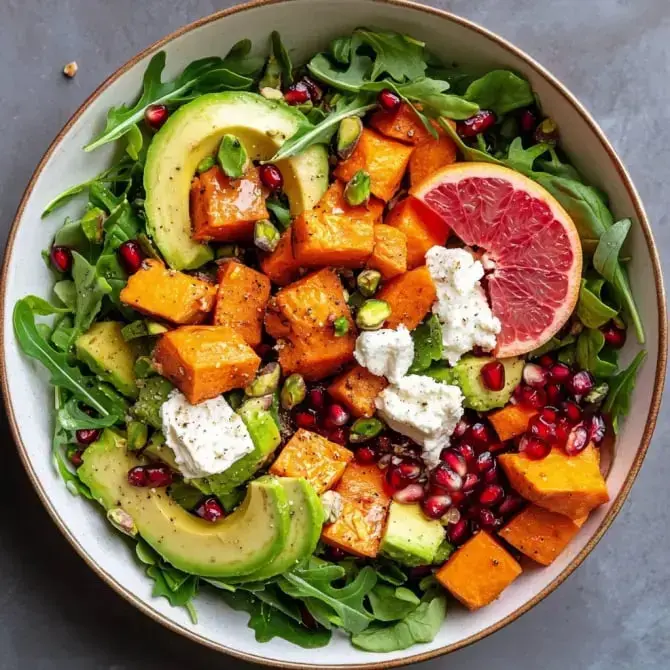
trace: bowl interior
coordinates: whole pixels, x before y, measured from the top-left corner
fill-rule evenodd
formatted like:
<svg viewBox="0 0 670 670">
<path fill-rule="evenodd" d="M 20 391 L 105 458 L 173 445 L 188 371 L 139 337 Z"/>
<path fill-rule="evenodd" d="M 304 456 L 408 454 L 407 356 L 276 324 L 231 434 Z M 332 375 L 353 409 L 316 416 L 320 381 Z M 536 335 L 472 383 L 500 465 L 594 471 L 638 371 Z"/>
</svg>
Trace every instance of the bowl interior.
<svg viewBox="0 0 670 670">
<path fill-rule="evenodd" d="M 43 370 L 20 354 L 12 333 L 11 314 L 15 301 L 27 293 L 48 296 L 52 280 L 39 255 L 66 214 L 76 215 L 78 203 L 73 203 L 45 221 L 39 218 L 44 205 L 66 187 L 91 177 L 108 165 L 111 147 L 87 155 L 80 149 L 103 125 L 107 108 L 134 99 L 140 88 L 142 75 L 151 54 L 147 54 L 114 79 L 73 121 L 44 163 L 23 206 L 6 259 L 4 297 L 4 371 L 9 411 L 20 437 L 24 459 L 42 497 L 65 533 L 91 565 L 139 608 L 199 641 L 243 655 L 250 660 L 311 665 L 385 663 L 426 655 L 483 635 L 540 599 L 583 558 L 617 510 L 642 458 L 640 446 L 648 443 L 662 383 L 661 370 L 665 349 L 662 312 L 661 278 L 649 231 L 641 225 L 644 214 L 620 167 L 585 116 L 562 90 L 527 58 L 473 26 L 419 6 L 398 5 L 374 0 L 292 0 L 283 3 L 257 5 L 203 22 L 164 44 L 169 59 L 165 76 L 173 76 L 195 58 L 223 54 L 240 38 L 249 37 L 258 49 L 264 49 L 270 29 L 278 29 L 297 63 L 326 46 L 330 39 L 362 25 L 393 29 L 421 38 L 445 61 L 456 61 L 480 67 L 515 68 L 530 79 L 545 109 L 560 125 L 565 148 L 585 175 L 609 194 L 615 215 L 635 219 L 630 241 L 631 262 L 629 268 L 633 288 L 646 327 L 648 356 L 635 389 L 632 410 L 618 439 L 617 454 L 608 479 L 611 502 L 595 511 L 574 541 L 551 567 L 539 569 L 528 564 L 523 574 L 497 602 L 473 614 L 452 606 L 445 625 L 432 643 L 382 656 L 356 651 L 345 638 L 335 635 L 327 653 L 314 653 L 278 640 L 259 645 L 246 625 L 247 615 L 232 611 L 211 592 L 203 591 L 197 602 L 200 623 L 195 627 L 183 610 L 171 608 L 164 599 L 152 599 L 150 582 L 134 559 L 130 544 L 111 530 L 98 508 L 85 500 L 71 496 L 54 470 L 50 458 L 52 392 Z M 631 359 L 639 346 L 629 341 L 623 360 Z"/>
</svg>

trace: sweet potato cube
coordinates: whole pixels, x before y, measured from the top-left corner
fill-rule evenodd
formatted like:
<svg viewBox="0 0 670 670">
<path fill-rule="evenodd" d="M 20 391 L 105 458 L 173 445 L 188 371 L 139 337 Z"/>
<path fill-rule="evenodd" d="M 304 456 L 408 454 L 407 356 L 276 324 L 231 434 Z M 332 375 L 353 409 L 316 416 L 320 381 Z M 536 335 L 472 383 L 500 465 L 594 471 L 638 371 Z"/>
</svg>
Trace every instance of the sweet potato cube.
<svg viewBox="0 0 670 670">
<path fill-rule="evenodd" d="M 322 533 L 322 540 L 328 544 L 358 556 L 374 558 L 378 553 L 390 503 L 390 499 L 384 490 L 383 473 L 376 465 L 362 465 L 352 461 L 347 466 L 335 490 L 342 496 L 343 506 L 342 514 L 335 522 L 326 526 Z"/>
<path fill-rule="evenodd" d="M 213 309 L 217 287 L 208 282 L 181 272 L 167 269 L 159 260 L 147 259 L 142 264 L 141 268 L 131 276 L 119 296 L 123 303 L 142 313 L 177 324 L 194 324 L 202 322 Z"/>
<path fill-rule="evenodd" d="M 329 188 L 315 208 L 305 211 L 296 218 L 292 226 L 293 242 L 293 252 L 296 260 L 300 265 L 312 267 L 323 266 L 363 267 L 366 261 L 373 251 L 374 243 L 374 224 L 379 221 L 383 210 L 383 204 L 374 197 L 367 205 L 353 207 L 347 204 L 343 196 L 344 184 L 336 181 Z"/>
<path fill-rule="evenodd" d="M 385 322 L 385 328 L 395 329 L 401 324 L 405 325 L 409 330 L 413 330 L 421 323 L 436 299 L 436 291 L 430 273 L 425 265 L 398 276 L 386 283 L 376 295 L 378 299 L 387 301 L 391 308 L 391 315 Z"/>
<path fill-rule="evenodd" d="M 253 167 L 240 179 L 232 179 L 226 176 L 218 165 L 194 178 L 191 187 L 190 202 L 193 231 L 192 238 L 201 241 L 250 241 L 253 237 L 254 225 L 256 221 L 269 217 L 265 204 L 265 196 L 257 168 Z"/>
<path fill-rule="evenodd" d="M 537 414 L 537 410 L 519 405 L 514 405 L 510 404 L 489 414 L 489 419 L 499 437 L 500 441 L 507 441 L 524 433 L 528 426 L 530 419 Z"/>
<path fill-rule="evenodd" d="M 457 157 L 457 151 L 456 146 L 452 139 L 440 130 L 440 135 L 437 139 L 431 137 L 418 145 L 415 149 L 410 159 L 409 168 L 411 186 L 414 187 L 422 182 L 426 178 L 431 176 L 440 169 L 455 162 Z"/>
<path fill-rule="evenodd" d="M 407 269 L 412 269 L 425 264 L 425 254 L 433 246 L 443 246 L 449 235 L 449 228 L 443 221 L 439 219 L 423 205 L 410 196 L 399 202 L 386 216 L 385 223 L 403 232 L 406 236 L 407 250 Z"/>
<path fill-rule="evenodd" d="M 586 516 L 574 520 L 562 515 L 542 508 L 536 505 L 530 505 L 516 516 L 504 527 L 499 532 L 500 536 L 526 556 L 543 565 L 550 565 L 563 550 L 577 533 L 587 518 Z"/>
<path fill-rule="evenodd" d="M 268 276 L 272 282 L 278 285 L 283 286 L 290 283 L 298 278 L 301 265 L 295 258 L 293 251 L 291 228 L 283 233 L 276 248 L 273 252 L 260 254 L 260 266 L 264 274 Z"/>
<path fill-rule="evenodd" d="M 334 176 L 347 183 L 360 169 L 366 171 L 370 177 L 370 190 L 373 195 L 386 202 L 391 199 L 398 189 L 407 167 L 413 148 L 402 143 L 383 136 L 373 130 L 365 128 L 362 133 L 357 145 L 350 158 L 340 163 L 334 171 Z"/>
<path fill-rule="evenodd" d="M 300 428 L 282 450 L 279 456 L 271 466 L 270 473 L 278 476 L 293 477 L 301 477 L 307 480 L 319 494 L 333 487 L 341 478 L 348 464 L 353 458 L 353 453 L 347 449 L 315 433 Z"/>
<path fill-rule="evenodd" d="M 263 324 L 266 306 L 270 296 L 271 286 L 270 280 L 264 275 L 236 261 L 228 261 L 219 268 L 217 278 L 219 283 L 214 314 L 214 324 L 229 327 L 237 331 L 250 346 L 255 347 L 261 343 Z"/>
<path fill-rule="evenodd" d="M 356 365 L 336 378 L 328 388 L 328 392 L 332 398 L 346 406 L 355 417 L 371 417 L 376 412 L 375 399 L 388 384 L 385 378 L 374 375 L 368 370 L 360 365 Z"/>
<path fill-rule="evenodd" d="M 335 373 L 343 366 L 352 360 L 356 337 L 356 329 L 348 306 L 345 300 L 342 284 L 333 269 L 325 269 L 309 275 L 280 290 L 270 301 L 266 312 L 265 325 L 268 333 L 279 340 L 279 361 L 286 375 L 297 371 L 309 380 L 317 380 Z M 333 322 L 340 317 L 345 317 L 349 323 L 349 333 L 340 337 L 335 336 Z"/>
<path fill-rule="evenodd" d="M 469 609 L 474 610 L 489 604 L 499 597 L 503 590 L 522 573 L 521 565 L 485 531 L 480 531 L 459 548 L 436 573 L 437 580 L 457 599 Z"/>
<path fill-rule="evenodd" d="M 392 139 L 414 145 L 416 145 L 432 137 L 416 114 L 408 104 L 402 103 L 395 112 L 389 112 L 382 110 L 375 112 L 370 118 L 369 124 L 381 134 Z"/>
<path fill-rule="evenodd" d="M 381 224 L 374 226 L 374 236 L 375 242 L 373 252 L 367 262 L 367 267 L 378 270 L 385 280 L 406 272 L 407 268 L 407 242 L 405 234 L 400 230 L 391 226 Z"/>
<path fill-rule="evenodd" d="M 544 460 L 531 460 L 522 453 L 501 454 L 498 459 L 512 487 L 525 498 L 548 510 L 576 519 L 585 516 L 593 509 L 609 500 L 606 482 L 600 472 L 598 451 L 592 444 L 576 456 L 568 456 L 561 448 L 554 448 Z"/>
<path fill-rule="evenodd" d="M 154 351 L 154 362 L 158 371 L 176 385 L 193 405 L 231 390 L 245 387 L 254 379 L 261 360 L 237 332 L 225 326 L 184 326 L 168 332 L 161 337 Z"/>
</svg>

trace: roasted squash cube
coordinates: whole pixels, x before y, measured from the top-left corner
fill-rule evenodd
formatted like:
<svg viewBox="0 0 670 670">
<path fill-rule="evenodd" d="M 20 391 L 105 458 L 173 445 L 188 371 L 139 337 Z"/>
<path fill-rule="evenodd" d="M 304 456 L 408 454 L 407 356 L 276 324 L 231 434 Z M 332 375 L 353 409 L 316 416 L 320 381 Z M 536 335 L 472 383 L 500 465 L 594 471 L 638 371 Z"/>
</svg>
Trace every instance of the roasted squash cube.
<svg viewBox="0 0 670 670">
<path fill-rule="evenodd" d="M 454 141 L 443 132 L 445 131 L 440 131 L 440 135 L 437 139 L 431 137 L 418 145 L 411 156 L 409 165 L 410 181 L 412 187 L 416 186 L 442 168 L 455 162 L 457 158 L 457 150 Z"/>
<path fill-rule="evenodd" d="M 599 469 L 599 453 L 592 444 L 577 455 L 569 456 L 561 448 L 554 448 L 544 460 L 531 460 L 522 453 L 501 454 L 498 459 L 512 487 L 525 498 L 546 509 L 576 519 L 583 517 L 596 507 L 608 501 L 609 497 L 606 483 Z"/>
<path fill-rule="evenodd" d="M 383 210 L 383 205 L 379 200 L 372 198 L 368 204 L 354 207 L 347 204 L 343 195 L 344 187 L 342 183 L 336 181 L 329 188 L 317 206 L 313 209 L 305 211 L 296 218 L 292 226 L 293 242 L 293 252 L 296 260 L 300 265 L 313 267 L 324 266 L 363 267 L 366 261 L 373 251 L 374 243 L 373 225 L 379 221 Z"/>
<path fill-rule="evenodd" d="M 398 189 L 407 167 L 413 148 L 402 143 L 383 136 L 373 130 L 365 128 L 350 158 L 340 163 L 334 171 L 334 176 L 346 183 L 360 170 L 366 171 L 370 177 L 370 190 L 373 195 L 386 202 L 394 196 Z"/>
<path fill-rule="evenodd" d="M 385 328 L 395 329 L 401 324 L 411 331 L 420 324 L 436 300 L 436 290 L 429 272 L 425 265 L 398 276 L 388 281 L 376 295 L 378 299 L 387 301 L 391 308 L 391 315 L 385 322 Z"/>
<path fill-rule="evenodd" d="M 229 327 L 237 331 L 250 346 L 256 347 L 261 343 L 264 318 L 266 306 L 270 296 L 271 286 L 270 280 L 264 275 L 236 261 L 231 260 L 223 264 L 219 269 L 217 277 L 219 283 L 214 314 L 214 324 Z"/>
<path fill-rule="evenodd" d="M 385 217 L 385 223 L 403 232 L 406 236 L 407 250 L 407 266 L 409 270 L 425 264 L 425 253 L 434 246 L 443 246 L 449 235 L 449 229 L 446 224 L 427 208 L 413 198 L 408 197 L 396 204 Z"/>
<path fill-rule="evenodd" d="M 334 523 L 325 526 L 322 535 L 322 540 L 328 544 L 358 556 L 374 558 L 378 554 L 390 503 L 390 499 L 384 490 L 383 473 L 376 465 L 362 465 L 352 461 L 347 466 L 335 490 L 342 496 L 343 508 L 341 515 Z"/>
<path fill-rule="evenodd" d="M 480 531 L 459 548 L 436 573 L 437 580 L 471 611 L 492 603 L 523 571 L 517 561 L 485 531 Z"/>
<path fill-rule="evenodd" d="M 431 133 L 427 130 L 417 115 L 408 104 L 402 103 L 395 112 L 388 112 L 384 110 L 380 110 L 374 113 L 370 118 L 370 125 L 381 134 L 392 139 L 415 145 L 419 144 L 432 137 Z"/>
<path fill-rule="evenodd" d="M 176 385 L 193 405 L 231 390 L 245 387 L 254 379 L 261 360 L 237 332 L 225 326 L 184 326 L 168 332 L 161 337 L 154 351 L 154 362 L 158 371 Z"/>
<path fill-rule="evenodd" d="M 142 313 L 177 324 L 194 324 L 202 322 L 213 309 L 216 293 L 216 286 L 208 282 L 181 272 L 168 269 L 158 260 L 146 259 L 139 270 L 130 276 L 126 285 L 120 293 L 120 298 L 123 303 Z"/>
<path fill-rule="evenodd" d="M 525 407 L 519 404 L 515 405 L 509 404 L 509 405 L 490 413 L 488 417 L 495 430 L 499 437 L 500 441 L 506 441 L 523 434 L 527 430 L 530 419 L 537 414 L 537 410 Z"/>
<path fill-rule="evenodd" d="M 265 205 L 265 195 L 257 168 L 251 167 L 241 179 L 232 179 L 226 176 L 218 165 L 194 178 L 191 187 L 190 202 L 193 231 L 192 238 L 201 241 L 215 240 L 224 242 L 239 241 L 247 242 L 253 239 L 254 225 L 256 221 L 268 218 L 269 214 Z"/>
<path fill-rule="evenodd" d="M 376 410 L 375 399 L 388 384 L 385 378 L 374 375 L 368 370 L 360 365 L 356 365 L 336 378 L 328 388 L 328 392 L 332 398 L 348 407 L 353 415 L 359 417 L 372 417 Z"/>
<path fill-rule="evenodd" d="M 271 466 L 270 471 L 273 475 L 288 477 L 301 477 L 307 480 L 319 495 L 332 487 L 341 479 L 347 465 L 353 458 L 353 453 L 347 449 L 315 433 L 300 428 L 282 450 L 279 456 Z"/>
<path fill-rule="evenodd" d="M 530 558 L 543 565 L 550 565 L 563 550 L 577 533 L 586 520 L 588 516 L 573 519 L 542 508 L 536 505 L 529 505 L 499 531 L 499 535 L 511 545 Z"/>
<path fill-rule="evenodd" d="M 374 236 L 375 242 L 373 252 L 367 262 L 367 267 L 378 270 L 381 274 L 383 279 L 389 279 L 407 271 L 407 242 L 405 234 L 399 229 L 382 224 L 374 226 Z"/>
<path fill-rule="evenodd" d="M 269 277 L 272 282 L 280 286 L 284 286 L 298 279 L 300 273 L 301 265 L 295 258 L 293 251 L 291 228 L 283 233 L 277 246 L 273 252 L 260 254 L 260 265 L 263 273 Z"/>
</svg>

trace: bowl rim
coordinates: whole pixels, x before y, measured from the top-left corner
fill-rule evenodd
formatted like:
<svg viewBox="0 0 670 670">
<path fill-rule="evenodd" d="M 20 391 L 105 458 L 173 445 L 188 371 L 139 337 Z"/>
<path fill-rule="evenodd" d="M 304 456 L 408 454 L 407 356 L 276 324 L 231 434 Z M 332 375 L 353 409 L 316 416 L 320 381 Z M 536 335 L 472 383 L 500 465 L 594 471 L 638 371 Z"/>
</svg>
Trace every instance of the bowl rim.
<svg viewBox="0 0 670 670">
<path fill-rule="evenodd" d="M 599 527 L 582 550 L 555 579 L 529 600 L 501 620 L 462 640 L 433 650 L 387 661 L 382 660 L 365 663 L 316 665 L 271 659 L 235 649 L 206 638 L 167 618 L 117 582 L 115 577 L 100 567 L 86 552 L 72 532 L 59 516 L 31 465 L 26 448 L 22 441 L 9 388 L 6 364 L 5 329 L 0 330 L 0 379 L 11 432 L 25 470 L 42 503 L 58 528 L 82 559 L 118 594 L 162 626 L 206 647 L 246 661 L 279 668 L 382 669 L 426 661 L 468 646 L 496 632 L 526 613 L 561 585 L 581 564 L 602 538 L 620 511 L 640 470 L 651 440 L 660 408 L 666 369 L 668 343 L 666 301 L 660 260 L 649 221 L 639 195 L 626 168 L 599 125 L 578 99 L 553 75 L 533 58 L 504 38 L 474 22 L 444 10 L 423 5 L 411 0 L 369 0 L 380 5 L 392 5 L 426 13 L 476 32 L 524 61 L 527 66 L 546 81 L 569 102 L 587 124 L 607 153 L 622 181 L 632 202 L 648 248 L 654 275 L 659 322 L 657 359 L 654 386 L 645 428 L 631 467 L 617 496 Z M 111 74 L 89 95 L 68 120 L 46 150 L 27 184 L 12 222 L 6 245 L 0 277 L 0 318 L 4 327 L 6 317 L 5 308 L 8 274 L 19 224 L 36 182 L 49 159 L 76 122 L 88 108 L 107 88 L 141 60 L 167 45 L 175 39 L 202 26 L 235 14 L 266 5 L 289 3 L 294 0 L 252 0 L 246 3 L 212 13 L 185 25 L 156 41 L 135 55 Z"/>
</svg>

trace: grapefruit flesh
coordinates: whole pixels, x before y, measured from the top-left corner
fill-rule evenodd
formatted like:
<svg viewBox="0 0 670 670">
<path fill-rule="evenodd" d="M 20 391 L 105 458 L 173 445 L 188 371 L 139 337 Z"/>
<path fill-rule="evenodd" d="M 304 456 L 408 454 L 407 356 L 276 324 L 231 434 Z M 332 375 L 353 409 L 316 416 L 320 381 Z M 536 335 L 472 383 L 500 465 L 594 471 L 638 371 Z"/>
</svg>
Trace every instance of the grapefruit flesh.
<svg viewBox="0 0 670 670">
<path fill-rule="evenodd" d="M 582 268 L 581 243 L 575 226 L 568 214 L 547 191 L 528 178 L 510 169 L 485 163 L 468 162 L 447 166 L 412 189 L 412 195 L 438 215 L 466 245 L 476 247 L 483 252 L 485 267 L 494 268 L 487 276 L 485 281 L 493 313 L 500 320 L 502 327 L 494 354 L 500 358 L 524 354 L 542 345 L 558 332 L 572 314 L 578 298 Z"/>
</svg>

